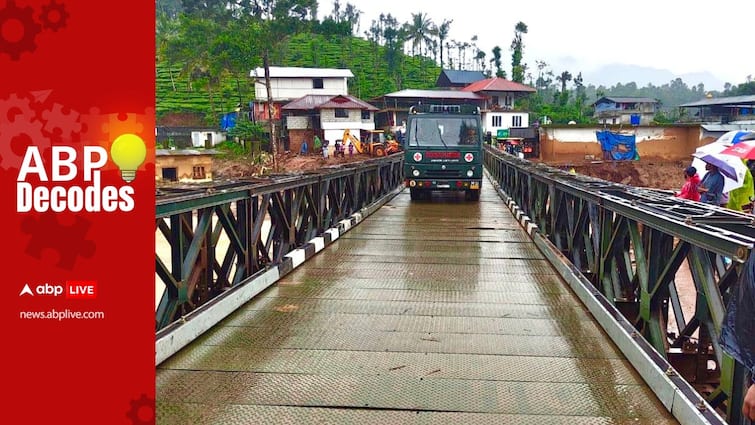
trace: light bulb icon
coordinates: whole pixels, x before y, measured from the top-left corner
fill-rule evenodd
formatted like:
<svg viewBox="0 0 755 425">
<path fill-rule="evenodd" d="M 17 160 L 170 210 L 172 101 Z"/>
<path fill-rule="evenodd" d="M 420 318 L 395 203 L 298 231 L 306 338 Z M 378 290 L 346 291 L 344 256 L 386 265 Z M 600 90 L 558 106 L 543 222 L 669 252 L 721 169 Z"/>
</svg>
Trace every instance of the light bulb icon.
<svg viewBox="0 0 755 425">
<path fill-rule="evenodd" d="M 110 149 L 110 155 L 114 163 L 118 166 L 121 171 L 121 175 L 124 181 L 129 182 L 133 181 L 136 176 L 136 170 L 144 161 L 146 157 L 146 147 L 144 142 L 139 136 L 132 134 L 126 133 L 117 137 L 113 142 Z"/>
</svg>

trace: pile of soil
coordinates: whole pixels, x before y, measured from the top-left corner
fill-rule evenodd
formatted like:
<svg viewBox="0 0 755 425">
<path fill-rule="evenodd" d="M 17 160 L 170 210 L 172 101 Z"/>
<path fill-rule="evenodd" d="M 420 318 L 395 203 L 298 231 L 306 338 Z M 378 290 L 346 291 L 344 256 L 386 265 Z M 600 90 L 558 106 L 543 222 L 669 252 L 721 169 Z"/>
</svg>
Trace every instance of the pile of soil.
<svg viewBox="0 0 755 425">
<path fill-rule="evenodd" d="M 342 157 L 330 157 L 326 159 L 319 155 L 302 155 L 291 153 L 278 154 L 277 160 L 278 169 L 277 173 L 299 173 L 313 171 L 328 166 L 334 166 L 345 163 L 360 162 L 371 158 L 367 155 L 354 153 L 353 157 L 347 154 Z M 273 172 L 273 163 L 261 164 L 255 164 L 249 160 L 232 159 L 222 158 L 213 158 L 213 177 L 218 180 L 257 176 L 268 174 Z"/>
<path fill-rule="evenodd" d="M 690 162 L 678 161 L 671 161 L 660 159 L 646 158 L 632 161 L 590 161 L 563 163 L 549 162 L 548 165 L 562 169 L 569 170 L 573 168 L 576 173 L 631 186 L 668 190 L 679 190 L 684 183 L 684 170 Z"/>
<path fill-rule="evenodd" d="M 644 158 L 636 161 L 591 161 L 587 160 L 580 162 L 549 162 L 548 165 L 566 170 L 574 169 L 576 173 L 636 187 L 644 187 L 667 190 L 678 190 L 684 183 L 684 169 L 690 163 L 681 161 L 671 161 L 653 158 Z M 351 156 L 323 158 L 320 154 L 301 155 L 293 153 L 286 153 L 278 155 L 278 173 L 297 173 L 313 171 L 324 167 L 367 160 L 371 156 L 364 154 L 355 154 Z M 215 179 L 231 179 L 256 176 L 272 172 L 272 164 L 258 165 L 250 161 L 215 158 L 213 162 L 213 174 Z"/>
</svg>

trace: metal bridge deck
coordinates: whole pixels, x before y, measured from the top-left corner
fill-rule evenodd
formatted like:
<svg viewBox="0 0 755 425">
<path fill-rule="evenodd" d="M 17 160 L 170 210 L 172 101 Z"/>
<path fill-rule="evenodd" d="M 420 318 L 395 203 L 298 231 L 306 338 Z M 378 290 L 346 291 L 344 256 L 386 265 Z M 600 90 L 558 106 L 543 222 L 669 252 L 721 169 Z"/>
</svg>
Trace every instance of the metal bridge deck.
<svg viewBox="0 0 755 425">
<path fill-rule="evenodd" d="M 408 191 L 402 193 L 328 247 L 157 368 L 157 424 L 499 424 L 654 424 L 677 423 L 534 245 L 486 181 L 480 203 L 464 202 L 463 197 L 435 196 L 432 201 L 410 203 Z"/>
</svg>

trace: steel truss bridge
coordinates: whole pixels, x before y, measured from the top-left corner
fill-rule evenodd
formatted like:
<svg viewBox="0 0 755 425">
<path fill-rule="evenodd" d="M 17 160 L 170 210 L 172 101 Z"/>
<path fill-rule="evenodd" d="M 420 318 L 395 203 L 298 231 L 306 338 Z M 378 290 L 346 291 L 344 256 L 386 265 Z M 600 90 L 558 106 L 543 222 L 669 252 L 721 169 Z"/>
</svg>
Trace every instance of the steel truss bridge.
<svg viewBox="0 0 755 425">
<path fill-rule="evenodd" d="M 751 254 L 755 239 L 753 216 L 672 198 L 669 192 L 625 186 L 574 174 L 485 148 L 486 181 L 480 203 L 468 203 L 445 194 L 426 202 L 410 202 L 403 190 L 403 157 L 397 155 L 301 175 L 284 175 L 160 191 L 157 195 L 156 281 L 160 297 L 156 307 L 157 423 L 290 423 L 294 421 L 333 423 L 574 423 L 740 423 L 746 370 L 719 347 L 718 337 L 729 296 Z M 695 304 L 686 303 L 680 283 L 695 293 Z"/>
</svg>

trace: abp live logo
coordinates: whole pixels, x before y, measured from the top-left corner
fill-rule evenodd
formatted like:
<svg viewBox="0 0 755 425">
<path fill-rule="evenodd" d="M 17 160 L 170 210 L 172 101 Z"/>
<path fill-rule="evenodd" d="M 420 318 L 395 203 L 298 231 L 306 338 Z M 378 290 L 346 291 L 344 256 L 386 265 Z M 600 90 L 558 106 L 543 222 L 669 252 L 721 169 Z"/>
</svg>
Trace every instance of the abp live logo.
<svg viewBox="0 0 755 425">
<path fill-rule="evenodd" d="M 68 299 L 95 299 L 97 296 L 97 281 L 87 281 L 77 280 L 75 281 L 66 281 L 65 285 L 57 285 L 48 283 L 31 286 L 27 283 L 22 289 L 19 296 L 50 296 L 54 297 L 63 296 Z"/>
</svg>

